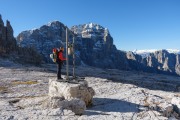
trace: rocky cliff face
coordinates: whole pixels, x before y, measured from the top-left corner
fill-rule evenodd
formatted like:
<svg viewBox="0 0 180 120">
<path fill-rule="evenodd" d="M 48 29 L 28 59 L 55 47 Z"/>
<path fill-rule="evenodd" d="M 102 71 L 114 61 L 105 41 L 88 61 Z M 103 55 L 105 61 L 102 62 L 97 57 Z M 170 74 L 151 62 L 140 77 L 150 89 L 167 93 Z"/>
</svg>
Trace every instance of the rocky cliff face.
<svg viewBox="0 0 180 120">
<path fill-rule="evenodd" d="M 180 76 L 179 67 L 179 61 L 180 61 L 179 57 L 180 55 L 178 54 L 169 53 L 167 50 L 161 50 L 157 51 L 153 53 L 152 53 L 145 58 L 144 59 L 147 63 L 146 65 L 150 67 L 152 67 L 164 72 L 175 74 L 179 74 Z"/>
<path fill-rule="evenodd" d="M 0 14 L 0 53 L 3 54 L 9 53 L 14 50 L 16 49 L 16 41 L 13 35 L 13 30 L 9 21 L 7 19 L 6 24 L 6 26 L 4 26 L 4 23 Z"/>
<path fill-rule="evenodd" d="M 39 64 L 41 61 L 41 59 L 38 53 L 33 49 L 29 47 L 30 48 L 24 47 L 25 48 L 19 47 L 17 45 L 17 44 L 16 40 L 13 35 L 13 29 L 9 21 L 7 19 L 6 24 L 6 26 L 4 26 L 4 23 L 0 14 L 0 57 L 7 57 L 13 60 L 18 61 L 22 63 L 32 63 Z"/>
<path fill-rule="evenodd" d="M 179 69 L 179 57 L 180 55 L 176 53 L 170 53 L 166 50 L 160 50 L 149 53 L 145 55 L 143 54 L 142 56 L 137 54 L 132 53 L 132 55 L 127 54 L 128 60 L 134 60 L 134 62 L 135 63 L 129 62 L 133 64 L 129 65 L 134 68 L 132 69 L 138 68 L 143 71 L 159 73 L 172 74 L 176 74 L 180 75 Z M 134 57 L 129 57 L 132 56 Z"/>
<path fill-rule="evenodd" d="M 72 27 L 71 29 L 73 32 L 77 37 L 78 41 L 81 41 L 80 47 L 79 49 L 80 53 L 80 57 L 82 61 L 86 64 L 98 67 L 105 68 L 120 68 L 120 62 L 119 64 L 120 54 L 113 43 L 113 39 L 110 34 L 107 28 L 105 28 L 97 24 L 89 23 L 87 24 L 77 25 Z"/>
<path fill-rule="evenodd" d="M 178 75 L 180 75 L 180 55 L 176 55 L 176 61 L 175 70 Z"/>
</svg>

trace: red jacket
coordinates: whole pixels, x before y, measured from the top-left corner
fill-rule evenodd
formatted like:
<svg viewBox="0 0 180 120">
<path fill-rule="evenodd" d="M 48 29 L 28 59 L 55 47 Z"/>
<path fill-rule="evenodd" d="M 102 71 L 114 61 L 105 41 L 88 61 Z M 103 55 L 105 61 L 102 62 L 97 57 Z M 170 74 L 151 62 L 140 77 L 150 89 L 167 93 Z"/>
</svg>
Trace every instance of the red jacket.
<svg viewBox="0 0 180 120">
<path fill-rule="evenodd" d="M 63 53 L 64 52 L 60 51 L 58 56 L 61 61 L 63 61 L 67 59 L 63 57 Z"/>
</svg>

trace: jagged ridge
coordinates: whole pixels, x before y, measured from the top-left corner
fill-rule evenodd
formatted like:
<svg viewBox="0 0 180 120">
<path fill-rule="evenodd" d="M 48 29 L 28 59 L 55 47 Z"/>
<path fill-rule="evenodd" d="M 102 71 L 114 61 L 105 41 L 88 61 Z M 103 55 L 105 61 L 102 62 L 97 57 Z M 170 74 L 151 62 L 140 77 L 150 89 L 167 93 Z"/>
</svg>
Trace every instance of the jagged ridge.
<svg viewBox="0 0 180 120">
<path fill-rule="evenodd" d="M 17 45 L 16 40 L 13 35 L 13 29 L 9 21 L 7 19 L 6 24 L 6 26 L 4 26 L 4 23 L 0 14 L 0 57 L 8 57 L 8 58 L 22 63 L 26 62 L 24 63 L 32 63 L 39 64 L 41 61 L 41 59 L 38 53 L 31 48 L 27 48 L 27 47 L 22 48 L 18 46 Z"/>
</svg>

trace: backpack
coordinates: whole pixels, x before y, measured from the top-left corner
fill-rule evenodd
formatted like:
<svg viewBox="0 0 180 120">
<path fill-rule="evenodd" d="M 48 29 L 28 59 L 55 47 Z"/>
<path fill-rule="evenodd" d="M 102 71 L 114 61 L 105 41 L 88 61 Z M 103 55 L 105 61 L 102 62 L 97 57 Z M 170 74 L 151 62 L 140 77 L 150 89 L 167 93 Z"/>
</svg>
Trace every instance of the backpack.
<svg viewBox="0 0 180 120">
<path fill-rule="evenodd" d="M 57 63 L 58 57 L 58 52 L 57 48 L 53 48 L 53 52 L 54 53 L 50 54 L 50 57 L 54 63 Z"/>
</svg>

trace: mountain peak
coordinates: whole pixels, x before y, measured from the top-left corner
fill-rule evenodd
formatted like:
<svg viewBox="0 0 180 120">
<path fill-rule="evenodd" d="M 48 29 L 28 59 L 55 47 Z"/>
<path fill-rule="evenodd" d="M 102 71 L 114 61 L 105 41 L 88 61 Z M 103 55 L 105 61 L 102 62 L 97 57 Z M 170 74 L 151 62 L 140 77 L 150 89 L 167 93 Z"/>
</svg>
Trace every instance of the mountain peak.
<svg viewBox="0 0 180 120">
<path fill-rule="evenodd" d="M 82 35 L 83 38 L 90 38 L 96 36 L 102 36 L 109 35 L 109 30 L 100 25 L 95 23 L 89 22 L 90 23 L 76 25 L 71 27 L 71 31 L 72 31 L 76 34 L 80 36 Z"/>
<path fill-rule="evenodd" d="M 55 20 L 53 21 L 48 23 L 47 26 L 54 26 L 54 25 L 58 26 L 62 24 L 62 23 L 57 20 Z"/>
</svg>

